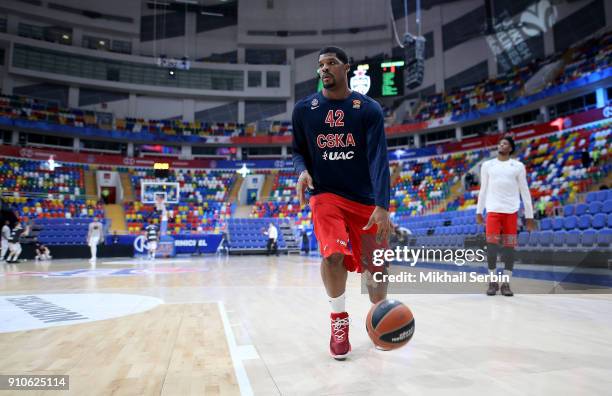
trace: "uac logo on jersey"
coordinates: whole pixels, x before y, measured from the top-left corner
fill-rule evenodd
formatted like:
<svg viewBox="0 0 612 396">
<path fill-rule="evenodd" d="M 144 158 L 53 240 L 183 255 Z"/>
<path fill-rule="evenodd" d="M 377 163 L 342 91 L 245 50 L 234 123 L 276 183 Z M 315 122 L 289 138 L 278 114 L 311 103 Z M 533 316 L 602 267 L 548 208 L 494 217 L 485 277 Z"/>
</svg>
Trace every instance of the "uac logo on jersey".
<svg viewBox="0 0 612 396">
<path fill-rule="evenodd" d="M 328 151 L 324 152 L 322 156 L 324 160 L 328 160 L 332 161 L 339 160 L 350 160 L 354 158 L 354 151 L 342 152 L 334 151 L 326 152 Z"/>
<path fill-rule="evenodd" d="M 350 80 L 350 88 L 364 95 L 367 94 L 371 86 L 371 81 L 370 76 L 366 75 L 367 70 L 355 70 L 354 73 L 355 74 Z"/>
</svg>

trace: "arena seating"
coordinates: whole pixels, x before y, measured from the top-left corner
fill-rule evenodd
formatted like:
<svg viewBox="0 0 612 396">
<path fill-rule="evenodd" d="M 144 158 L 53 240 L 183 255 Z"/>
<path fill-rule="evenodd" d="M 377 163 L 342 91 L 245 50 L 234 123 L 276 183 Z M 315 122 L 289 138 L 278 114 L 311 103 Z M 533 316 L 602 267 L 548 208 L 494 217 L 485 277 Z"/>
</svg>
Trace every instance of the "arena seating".
<svg viewBox="0 0 612 396">
<path fill-rule="evenodd" d="M 87 166 L 75 165 L 66 165 L 56 168 L 52 171 L 48 169 L 47 162 L 6 158 L 0 158 L 0 191 L 4 202 L 8 204 L 18 215 L 21 221 L 29 222 L 33 220 L 33 227 L 36 231 L 38 240 L 48 245 L 67 244 L 84 244 L 88 225 L 95 215 L 102 219 L 104 214 L 103 205 L 95 200 L 85 199 L 83 195 L 85 191 L 83 173 Z"/>
<path fill-rule="evenodd" d="M 562 85 L 598 70 L 602 70 L 611 66 L 612 40 L 612 32 L 608 32 L 571 48 L 563 54 L 555 54 L 543 60 L 537 60 L 527 65 L 514 69 L 506 74 L 477 83 L 457 88 L 447 93 L 437 93 L 422 100 L 420 107 L 416 109 L 414 116 L 405 122 L 420 122 L 447 116 L 453 116 L 510 102 L 518 98 L 522 94 L 525 83 L 544 65 L 563 59 L 564 65 L 558 76 L 551 81 L 547 87 Z"/>
<path fill-rule="evenodd" d="M 585 202 L 564 206 L 562 216 L 541 219 L 540 230 L 529 233 L 521 232 L 518 237 L 519 249 L 528 251 L 541 250 L 549 250 L 574 252 L 595 250 L 612 251 L 612 190 L 604 190 L 587 193 Z"/>
<path fill-rule="evenodd" d="M 234 172 L 194 170 L 187 170 L 179 169 L 173 171 L 165 181 L 170 182 L 178 182 L 181 190 L 179 204 L 166 204 L 169 219 L 168 230 L 171 234 L 195 232 L 221 232 L 223 221 L 231 215 L 231 206 L 226 202 L 228 190 L 232 183 L 234 176 Z M 153 169 L 137 169 L 132 171 L 132 181 L 137 201 L 124 204 L 129 233 L 140 233 L 148 222 L 159 223 L 159 215 L 155 215 L 155 208 L 153 204 L 144 204 L 140 201 L 141 191 L 140 193 L 141 180 L 156 181 Z"/>
<path fill-rule="evenodd" d="M 217 123 L 196 121 L 192 122 L 185 122 L 173 119 L 159 120 L 150 120 L 131 118 L 122 119 L 114 118 L 111 114 L 73 108 L 60 108 L 55 104 L 27 97 L 10 95 L 0 95 L 0 117 L 6 117 L 16 119 L 23 119 L 31 121 L 44 121 L 49 123 L 79 127 L 90 127 L 108 130 L 130 131 L 135 133 L 142 132 L 148 132 L 157 134 L 176 135 L 223 136 L 240 136 L 245 134 L 245 125 L 236 123 Z"/>
<path fill-rule="evenodd" d="M 230 249 L 235 252 L 260 252 L 266 249 L 268 238 L 264 233 L 268 228 L 270 222 L 274 223 L 278 230 L 278 249 L 281 250 L 287 248 L 281 229 L 283 223 L 289 225 L 289 219 L 267 218 L 258 218 L 254 219 L 227 219 Z"/>
<path fill-rule="evenodd" d="M 302 208 L 300 206 L 296 190 L 298 176 L 292 171 L 279 171 L 275 178 L 269 201 L 258 201 L 253 208 L 252 217 L 257 218 L 269 217 L 288 218 L 293 219 L 296 225 L 306 225 L 310 224 L 311 214 L 309 206 Z"/>
<path fill-rule="evenodd" d="M 396 218 L 400 221 L 404 218 L 422 214 L 444 201 L 449 195 L 451 186 L 459 181 L 466 172 L 485 156 L 485 151 L 477 151 L 448 155 L 442 155 L 424 159 L 404 161 L 400 163 L 401 169 L 398 179 L 392 182 L 393 187 L 391 194 L 390 210 L 396 213 Z"/>
<path fill-rule="evenodd" d="M 608 152 L 608 148 L 612 142 L 611 122 L 603 121 L 589 127 L 539 138 L 522 145 L 519 151 L 518 159 L 526 165 L 528 179 L 534 204 L 541 199 L 547 202 L 547 206 L 556 206 L 575 201 L 577 194 L 584 192 L 594 183 L 606 176 L 612 167 L 609 161 L 612 153 Z M 591 163 L 587 166 L 581 161 L 584 154 L 589 158 Z"/>
<path fill-rule="evenodd" d="M 579 78 L 595 71 L 610 67 L 612 55 L 612 32 L 607 32 L 600 37 L 590 39 L 578 47 L 570 49 L 564 57 L 566 59 L 566 63 L 562 71 L 550 85 L 561 85 Z"/>
<path fill-rule="evenodd" d="M 496 78 L 488 79 L 480 83 L 468 85 L 455 89 L 447 94 L 439 93 L 428 97 L 424 100 L 422 106 L 414 117 L 412 121 L 416 122 L 420 122 L 443 117 L 447 115 L 456 115 L 486 108 L 492 106 L 499 105 L 515 99 L 519 95 L 524 84 L 537 70 L 539 65 L 536 61 L 531 64 L 515 69 L 507 74 L 499 76 Z"/>
<path fill-rule="evenodd" d="M 93 220 L 89 218 L 70 219 L 54 218 L 48 219 L 46 218 L 35 220 L 34 224 L 42 228 L 38 236 L 38 241 L 44 244 L 51 245 L 78 245 L 87 244 L 86 240 L 89 224 Z M 105 218 L 100 220 L 106 229 L 109 225 Z"/>
<path fill-rule="evenodd" d="M 0 192 L 4 195 L 3 199 L 21 215 L 30 218 L 62 218 L 66 219 L 84 217 L 103 216 L 103 206 L 95 200 L 88 200 L 84 198 L 85 189 L 83 176 L 87 166 L 77 165 L 64 165 L 49 171 L 47 161 L 40 161 L 4 158 L 0 158 Z"/>
</svg>

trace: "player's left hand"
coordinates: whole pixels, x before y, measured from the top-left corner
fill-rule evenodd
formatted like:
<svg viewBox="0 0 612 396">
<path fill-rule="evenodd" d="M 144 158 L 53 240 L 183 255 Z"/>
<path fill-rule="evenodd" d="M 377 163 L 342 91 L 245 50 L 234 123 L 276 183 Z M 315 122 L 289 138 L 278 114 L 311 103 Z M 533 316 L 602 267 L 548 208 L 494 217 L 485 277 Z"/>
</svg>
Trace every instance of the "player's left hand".
<svg viewBox="0 0 612 396">
<path fill-rule="evenodd" d="M 377 225 L 376 242 L 379 244 L 383 242 L 383 241 L 388 242 L 391 229 L 391 223 L 388 211 L 381 207 L 377 206 L 372 213 L 367 224 L 363 229 L 364 231 L 370 229 L 373 225 Z"/>
<path fill-rule="evenodd" d="M 526 219 L 526 227 L 529 232 L 532 232 L 536 230 L 537 228 L 536 223 L 534 219 Z"/>
</svg>

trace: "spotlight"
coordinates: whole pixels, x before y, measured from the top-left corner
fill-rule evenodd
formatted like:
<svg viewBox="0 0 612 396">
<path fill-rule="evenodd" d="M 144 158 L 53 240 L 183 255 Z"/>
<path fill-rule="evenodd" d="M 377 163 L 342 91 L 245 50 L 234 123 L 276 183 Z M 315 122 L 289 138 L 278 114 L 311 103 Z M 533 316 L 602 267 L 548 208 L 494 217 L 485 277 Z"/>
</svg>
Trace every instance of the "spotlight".
<svg viewBox="0 0 612 396">
<path fill-rule="evenodd" d="M 168 70 L 168 78 L 173 79 L 177 78 L 176 77 L 176 69 L 172 68 Z"/>
</svg>

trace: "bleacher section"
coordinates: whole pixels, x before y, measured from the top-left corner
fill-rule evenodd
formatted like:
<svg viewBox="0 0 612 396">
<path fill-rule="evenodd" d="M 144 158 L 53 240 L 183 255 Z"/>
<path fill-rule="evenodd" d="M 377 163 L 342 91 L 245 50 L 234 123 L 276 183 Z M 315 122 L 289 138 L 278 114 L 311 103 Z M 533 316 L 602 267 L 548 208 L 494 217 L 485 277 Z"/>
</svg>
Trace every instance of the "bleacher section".
<svg viewBox="0 0 612 396">
<path fill-rule="evenodd" d="M 396 224 L 409 230 L 413 236 L 414 244 L 417 247 L 439 247 L 460 248 L 464 247 L 464 242 L 466 237 L 484 233 L 484 226 L 476 224 L 476 214 L 475 209 L 457 212 L 451 212 L 429 215 L 395 219 Z"/>
<path fill-rule="evenodd" d="M 181 190 L 179 204 L 167 204 L 166 208 L 168 212 L 168 231 L 172 234 L 195 232 L 202 232 L 217 233 L 221 232 L 222 224 L 231 214 L 231 206 L 227 201 L 229 190 L 235 176 L 233 172 L 177 169 L 172 172 L 165 182 L 178 182 Z M 153 169 L 137 169 L 132 171 L 132 181 L 137 201 L 125 203 L 124 207 L 128 226 L 128 233 L 140 233 L 149 221 L 155 224 L 160 223 L 159 215 L 155 215 L 155 208 L 153 204 L 144 204 L 140 201 L 142 180 L 156 181 Z"/>
<path fill-rule="evenodd" d="M 4 201 L 21 215 L 30 218 L 68 218 L 103 216 L 103 206 L 95 200 L 84 199 L 84 172 L 87 166 L 75 165 L 64 165 L 51 171 L 46 161 L 40 161 L 4 158 L 0 158 L 0 192 L 3 196 Z"/>
<path fill-rule="evenodd" d="M 84 172 L 87 166 L 75 165 L 66 165 L 50 170 L 47 162 L 5 158 L 0 160 L 0 191 L 3 201 L 14 211 L 18 214 L 21 221 L 29 222 L 33 220 L 33 225 L 31 237 L 37 237 L 39 241 L 50 245 L 67 244 L 84 244 L 87 232 L 87 226 L 94 216 L 103 217 L 103 205 L 95 200 L 84 198 Z"/>
<path fill-rule="evenodd" d="M 42 229 L 38 235 L 38 241 L 44 244 L 51 245 L 83 245 L 87 243 L 86 240 L 89 224 L 93 220 L 89 218 L 73 219 L 66 219 L 58 218 L 44 219 L 38 219 L 33 223 Z M 106 229 L 108 225 L 104 218 L 100 220 Z"/>
<path fill-rule="evenodd" d="M 588 192 L 585 203 L 565 205 L 562 216 L 541 219 L 540 230 L 532 232 L 520 232 L 518 236 L 518 250 L 522 252 L 523 261 L 538 260 L 538 262 L 564 259 L 558 255 L 551 256 L 550 253 L 573 254 L 583 254 L 585 259 L 589 254 L 589 262 L 596 261 L 599 253 L 600 259 L 606 260 L 612 252 L 612 190 Z"/>
<path fill-rule="evenodd" d="M 612 32 L 607 32 L 600 37 L 591 39 L 579 46 L 568 51 L 566 63 L 562 71 L 550 85 L 561 85 L 579 78 L 590 73 L 610 67 L 612 56 Z"/>
<path fill-rule="evenodd" d="M 267 231 L 269 223 L 273 222 L 278 230 L 278 248 L 280 252 L 286 250 L 287 246 L 281 229 L 289 225 L 289 219 L 267 218 L 260 218 L 256 219 L 229 219 L 227 220 L 230 249 L 233 253 L 260 253 L 265 251 L 269 237 L 263 233 Z"/>
<path fill-rule="evenodd" d="M 268 217 L 289 218 L 293 219 L 295 225 L 309 225 L 311 222 L 311 213 L 309 205 L 301 209 L 296 190 L 298 176 L 292 171 L 279 171 L 275 178 L 269 200 L 263 201 L 258 201 L 253 208 L 251 217 L 258 218 Z"/>
<path fill-rule="evenodd" d="M 612 143 L 612 134 L 610 129 L 612 122 L 608 121 L 603 121 L 590 127 L 539 138 L 522 144 L 519 153 L 518 159 L 526 165 L 528 181 L 531 190 L 533 203 L 543 198 L 550 205 L 556 206 L 575 201 L 577 194 L 587 191 L 589 187 L 608 174 L 612 166 L 609 161 L 611 153 L 607 149 Z M 590 165 L 585 167 L 582 161 L 583 153 L 590 158 Z"/>
<path fill-rule="evenodd" d="M 443 202 L 447 197 L 453 184 L 460 182 L 462 176 L 485 156 L 485 151 L 478 151 L 439 156 L 416 160 L 411 160 L 400 163 L 401 169 L 398 179 L 392 182 L 390 212 L 396 212 L 396 219 L 400 220 L 413 216 L 422 214 Z"/>
<path fill-rule="evenodd" d="M 563 54 L 555 54 L 544 60 L 537 60 L 525 66 L 514 69 L 506 74 L 474 84 L 453 89 L 451 92 L 434 94 L 423 99 L 417 113 L 405 122 L 420 122 L 448 116 L 454 116 L 505 104 L 520 98 L 524 93 L 524 87 L 528 80 L 541 68 L 546 65 L 561 59 L 565 62 L 558 76 L 541 89 L 562 85 L 594 72 L 604 70 L 612 65 L 612 32 L 608 32 L 571 48 Z"/>
</svg>

